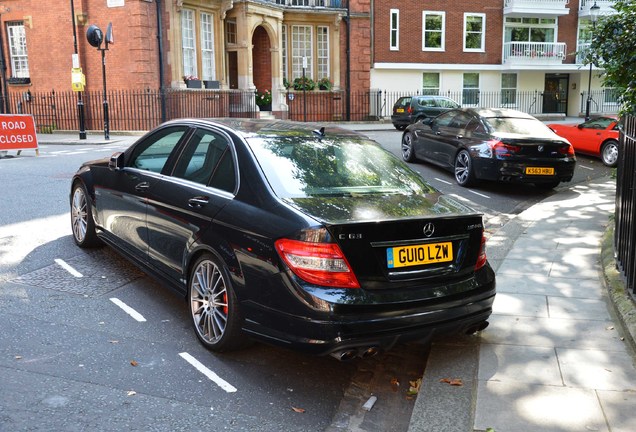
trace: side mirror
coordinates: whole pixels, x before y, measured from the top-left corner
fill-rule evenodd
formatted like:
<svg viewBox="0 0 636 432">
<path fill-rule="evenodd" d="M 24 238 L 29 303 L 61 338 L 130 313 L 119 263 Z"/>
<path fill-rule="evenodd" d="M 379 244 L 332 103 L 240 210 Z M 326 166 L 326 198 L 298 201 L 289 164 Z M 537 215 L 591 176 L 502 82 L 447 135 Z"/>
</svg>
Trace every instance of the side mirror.
<svg viewBox="0 0 636 432">
<path fill-rule="evenodd" d="M 111 171 L 120 170 L 124 168 L 124 158 L 125 154 L 122 152 L 116 152 L 110 157 L 109 164 L 108 166 Z"/>
</svg>

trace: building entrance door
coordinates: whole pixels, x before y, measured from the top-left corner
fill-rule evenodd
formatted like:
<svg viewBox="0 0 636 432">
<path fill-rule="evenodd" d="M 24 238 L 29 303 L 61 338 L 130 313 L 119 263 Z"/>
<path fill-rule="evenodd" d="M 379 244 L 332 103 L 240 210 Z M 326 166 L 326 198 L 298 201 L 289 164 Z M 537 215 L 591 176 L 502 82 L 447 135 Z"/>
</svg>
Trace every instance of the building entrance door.
<svg viewBox="0 0 636 432">
<path fill-rule="evenodd" d="M 546 74 L 545 79 L 545 83 L 543 99 L 543 113 L 560 113 L 567 114 L 569 77 L 567 74 Z"/>
</svg>

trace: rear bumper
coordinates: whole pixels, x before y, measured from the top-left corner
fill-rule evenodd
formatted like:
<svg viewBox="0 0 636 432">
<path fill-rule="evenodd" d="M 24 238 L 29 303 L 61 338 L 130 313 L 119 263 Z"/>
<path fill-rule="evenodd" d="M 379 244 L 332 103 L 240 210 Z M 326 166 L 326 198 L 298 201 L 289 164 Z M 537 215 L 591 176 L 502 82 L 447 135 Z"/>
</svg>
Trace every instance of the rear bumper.
<svg viewBox="0 0 636 432">
<path fill-rule="evenodd" d="M 291 314 L 286 311 L 267 309 L 251 303 L 246 314 L 251 319 L 244 326 L 245 331 L 261 340 L 277 345 L 285 346 L 314 355 L 324 355 L 348 349 L 365 349 L 371 347 L 383 350 L 389 349 L 399 342 L 421 339 L 429 340 L 442 335 L 463 333 L 488 319 L 491 314 L 496 291 L 494 272 L 486 265 L 475 278 L 461 283 L 470 285 L 471 289 L 451 296 L 410 301 L 346 305 L 330 303 L 319 299 L 331 311 L 319 312 L 307 306 L 304 314 Z M 353 291 L 360 291 L 353 295 L 365 295 L 362 289 Z M 372 299 L 374 295 L 365 294 Z"/>
<path fill-rule="evenodd" d="M 558 180 L 560 182 L 569 182 L 573 177 L 576 161 L 573 159 L 558 161 L 552 161 L 540 160 L 528 162 L 522 162 L 508 161 L 487 159 L 475 159 L 475 174 L 478 179 L 485 180 L 524 183 L 551 183 Z M 525 174 L 526 167 L 554 167 L 554 175 L 531 175 Z"/>
</svg>

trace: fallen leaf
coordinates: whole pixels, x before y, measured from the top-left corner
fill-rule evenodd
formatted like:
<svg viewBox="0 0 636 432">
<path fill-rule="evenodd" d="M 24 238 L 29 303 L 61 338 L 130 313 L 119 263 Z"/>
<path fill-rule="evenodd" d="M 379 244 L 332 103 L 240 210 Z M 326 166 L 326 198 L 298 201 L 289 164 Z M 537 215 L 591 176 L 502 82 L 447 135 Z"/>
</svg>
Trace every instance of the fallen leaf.
<svg viewBox="0 0 636 432">
<path fill-rule="evenodd" d="M 131 390 L 127 392 L 127 396 L 132 396 L 136 395 L 136 392 L 132 390 Z"/>
<path fill-rule="evenodd" d="M 441 383 L 445 383 L 450 384 L 451 381 L 450 378 L 443 378 L 438 381 Z"/>
<path fill-rule="evenodd" d="M 422 379 L 420 378 L 414 381 L 409 381 L 410 386 L 408 392 L 407 390 L 407 395 L 412 396 L 413 396 L 419 393 L 420 385 L 421 387 Z"/>
<path fill-rule="evenodd" d="M 131 360 L 130 363 L 132 366 L 138 366 L 138 362 L 134 360 Z"/>
<path fill-rule="evenodd" d="M 460 379 L 452 379 L 450 383 L 451 386 L 463 386 L 463 381 Z"/>
<path fill-rule="evenodd" d="M 606 327 L 606 330 L 613 330 L 615 329 L 614 326 L 610 326 Z"/>
<path fill-rule="evenodd" d="M 391 387 L 394 392 L 397 392 L 400 385 L 400 384 L 397 378 L 392 378 L 390 383 Z"/>
<path fill-rule="evenodd" d="M 292 410 L 298 413 L 305 413 L 306 410 L 302 408 L 292 407 Z"/>
</svg>

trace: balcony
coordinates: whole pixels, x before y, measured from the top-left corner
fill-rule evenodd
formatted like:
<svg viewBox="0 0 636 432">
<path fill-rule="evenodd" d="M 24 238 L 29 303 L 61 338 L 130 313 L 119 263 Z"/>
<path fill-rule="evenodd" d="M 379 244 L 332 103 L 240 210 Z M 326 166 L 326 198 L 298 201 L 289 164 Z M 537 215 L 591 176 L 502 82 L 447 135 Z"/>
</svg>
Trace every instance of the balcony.
<svg viewBox="0 0 636 432">
<path fill-rule="evenodd" d="M 567 7 L 569 0 L 504 0 L 504 15 L 513 17 L 518 16 L 526 16 L 530 15 L 535 16 L 559 16 L 569 14 L 569 10 Z"/>
<path fill-rule="evenodd" d="M 346 9 L 347 7 L 348 0 L 260 0 L 261 2 L 279 5 L 295 9 Z"/>
<path fill-rule="evenodd" d="M 520 42 L 506 42 L 504 46 L 503 63 L 507 65 L 528 65 L 537 66 L 558 65 L 562 64 L 566 57 L 567 49 L 565 43 Z"/>
<path fill-rule="evenodd" d="M 616 10 L 613 8 L 614 0 L 596 0 L 596 4 L 600 7 L 599 13 L 600 15 L 609 14 L 615 14 Z M 590 8 L 594 5 L 595 1 L 593 0 L 580 0 L 579 14 L 579 18 L 590 18 Z"/>
<path fill-rule="evenodd" d="M 584 59 L 585 56 L 590 46 L 590 43 L 579 43 L 577 47 L 576 62 L 578 64 L 585 64 Z"/>
</svg>

